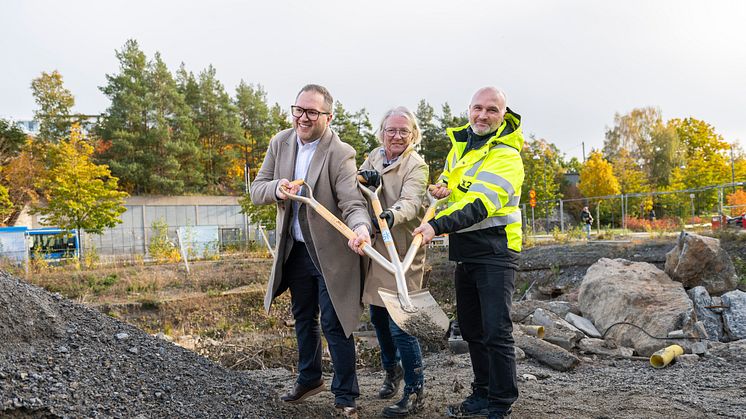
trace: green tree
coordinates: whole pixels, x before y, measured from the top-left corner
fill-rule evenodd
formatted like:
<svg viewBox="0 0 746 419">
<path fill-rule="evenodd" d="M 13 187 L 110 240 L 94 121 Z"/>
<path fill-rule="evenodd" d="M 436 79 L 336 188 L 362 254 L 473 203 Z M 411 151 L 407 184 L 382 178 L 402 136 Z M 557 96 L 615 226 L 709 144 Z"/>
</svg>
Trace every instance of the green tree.
<svg viewBox="0 0 746 419">
<path fill-rule="evenodd" d="M 236 90 L 235 104 L 242 132 L 241 141 L 237 144 L 241 154 L 242 169 L 247 166 L 252 179 L 256 176 L 269 143 L 271 136 L 275 133 L 269 106 L 266 101 L 266 93 L 261 85 L 254 86 L 241 80 Z"/>
<path fill-rule="evenodd" d="M 544 139 L 537 139 L 532 134 L 525 143 L 521 154 L 524 166 L 525 177 L 521 193 L 522 199 L 525 203 L 529 201 L 529 189 L 535 189 L 537 201 L 547 201 L 542 204 L 537 204 L 538 216 L 545 217 L 555 208 L 553 202 L 563 197 L 560 188 L 564 172 L 564 168 L 560 165 L 559 156 L 559 149 L 553 144 Z"/>
<path fill-rule="evenodd" d="M 201 148 L 201 161 L 208 188 L 211 192 L 217 192 L 227 186 L 231 162 L 235 160 L 238 154 L 235 146 L 241 142 L 242 132 L 236 109 L 229 96 L 225 91 L 223 86 L 216 77 L 216 70 L 211 64 L 207 69 L 202 71 L 199 76 L 199 88 L 198 105 L 195 110 L 194 120 L 199 130 L 199 136 Z"/>
<path fill-rule="evenodd" d="M 100 235 L 105 228 L 111 228 L 122 222 L 119 216 L 125 211 L 124 199 L 128 194 L 118 191 L 118 179 L 112 176 L 107 166 L 95 164 L 91 159 L 93 147 L 87 143 L 77 125 L 72 128 L 69 140 L 64 140 L 51 147 L 50 154 L 51 166 L 38 181 L 47 201 L 47 205 L 35 207 L 33 211 L 44 216 L 47 223 L 68 231 L 76 231 L 79 238 L 81 230 Z"/>
<path fill-rule="evenodd" d="M 121 51 L 115 52 L 120 64 L 119 74 L 107 75 L 107 85 L 100 89 L 112 100 L 98 129 L 102 139 L 99 155 L 111 168 L 112 173 L 122 179 L 122 185 L 126 190 L 137 193 L 164 194 L 176 194 L 201 191 L 205 183 L 199 162 L 200 152 L 197 129 L 193 123 L 191 110 L 172 75 L 158 52 L 150 62 L 134 40 L 128 40 Z"/>
<path fill-rule="evenodd" d="M 253 224 L 254 223 L 264 226 L 267 230 L 274 230 L 276 227 L 276 205 L 254 205 L 251 200 L 250 194 L 246 194 L 238 201 L 242 209 L 241 212 L 247 215 Z"/>
<path fill-rule="evenodd" d="M 377 145 L 374 134 L 372 132 L 372 126 L 367 112 L 364 108 L 355 113 L 347 112 L 341 102 L 336 101 L 333 112 L 334 116 L 331 123 L 332 128 L 339 136 L 341 140 L 351 145 L 356 151 L 356 163 L 358 167 L 362 164 L 370 150 L 371 150 Z"/>
<path fill-rule="evenodd" d="M 6 224 L 7 218 L 9 216 L 13 213 L 13 205 L 9 197 L 8 189 L 4 186 L 0 184 L 0 224 Z"/>
<path fill-rule="evenodd" d="M 27 138 L 26 134 L 17 126 L 8 120 L 0 119 L 0 166 L 5 166 L 11 158 L 17 155 Z"/>
<path fill-rule="evenodd" d="M 442 127 L 439 126 L 433 107 L 426 101 L 423 98 L 418 104 L 415 114 L 422 136 L 419 151 L 429 168 L 430 183 L 435 183 L 442 172 L 444 167 L 446 157 L 451 145 L 449 140 L 443 136 Z M 445 148 L 445 154 L 442 152 Z"/>
<path fill-rule="evenodd" d="M 72 92 L 64 87 L 62 76 L 56 69 L 51 73 L 42 72 L 39 77 L 32 80 L 31 87 L 34 98 L 39 108 L 35 111 L 34 116 L 40 124 L 38 138 L 48 142 L 56 142 L 68 135 L 71 122 L 71 110 L 75 102 Z"/>
</svg>

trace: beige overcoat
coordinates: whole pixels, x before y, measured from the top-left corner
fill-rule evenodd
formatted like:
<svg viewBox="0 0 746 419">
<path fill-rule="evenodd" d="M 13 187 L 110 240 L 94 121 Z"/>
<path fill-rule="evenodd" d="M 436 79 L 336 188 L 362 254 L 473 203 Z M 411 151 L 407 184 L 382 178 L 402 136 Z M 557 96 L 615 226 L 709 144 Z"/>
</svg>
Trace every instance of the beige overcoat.
<svg viewBox="0 0 746 419">
<path fill-rule="evenodd" d="M 311 208 L 304 204 L 299 207 L 299 220 L 308 251 L 314 263 L 323 276 L 334 308 L 347 336 L 357 328 L 362 311 L 361 298 L 363 266 L 361 257 L 348 248 L 347 239 Z M 312 187 L 315 199 L 351 228 L 363 223 L 370 228 L 370 220 L 365 200 L 357 187 L 356 175 L 355 150 L 344 142 L 328 127 L 320 140 L 309 166 L 306 182 Z M 275 192 L 280 179 L 293 180 L 297 145 L 296 134 L 293 128 L 279 132 L 271 139 L 263 164 L 251 186 L 251 200 L 256 205 L 277 203 L 276 228 L 276 255 L 265 297 L 265 309 L 269 312 L 273 300 L 288 288 L 283 282 L 283 268 L 294 242 L 290 230 L 292 222 L 292 200 L 281 201 L 276 198 Z M 305 194 L 305 187 L 300 194 Z"/>
<path fill-rule="evenodd" d="M 399 255 L 399 260 L 403 259 L 413 239 L 411 233 L 419 224 L 425 212 L 424 202 L 428 178 L 428 167 L 424 160 L 410 145 L 396 162 L 385 168 L 383 167 L 384 157 L 380 147 L 372 151 L 359 169 L 366 170 L 374 169 L 382 174 L 383 188 L 381 199 L 382 208 L 392 210 L 395 220 L 391 233 Z M 362 302 L 383 307 L 384 305 L 377 291 L 379 287 L 396 290 L 395 277 L 378 264 L 367 258 L 366 259 L 368 265 Z M 419 250 L 405 275 L 409 291 L 421 289 L 424 270 L 425 248 L 423 245 Z M 373 239 L 373 247 L 387 259 L 390 258 L 379 233 Z"/>
</svg>

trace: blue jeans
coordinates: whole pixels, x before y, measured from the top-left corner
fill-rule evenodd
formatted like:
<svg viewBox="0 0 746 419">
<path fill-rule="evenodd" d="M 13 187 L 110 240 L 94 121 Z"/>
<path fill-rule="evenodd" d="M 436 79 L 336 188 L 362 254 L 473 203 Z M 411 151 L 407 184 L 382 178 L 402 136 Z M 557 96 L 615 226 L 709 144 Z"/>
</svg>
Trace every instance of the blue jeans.
<svg viewBox="0 0 746 419">
<path fill-rule="evenodd" d="M 460 262 L 456 265 L 455 284 L 457 303 L 457 312 L 460 330 L 463 338 L 468 343 L 474 376 L 473 388 L 487 390 L 490 411 L 506 411 L 518 398 L 517 376 L 514 345 L 510 315 L 515 277 L 515 269 L 492 265 Z"/>
<path fill-rule="evenodd" d="M 591 225 L 589 224 L 583 224 L 583 231 L 586 233 L 586 237 L 589 238 L 590 238 L 591 234 Z"/>
<path fill-rule="evenodd" d="M 394 369 L 401 359 L 404 376 L 405 388 L 412 390 L 424 385 L 424 375 L 421 349 L 418 340 L 401 329 L 391 318 L 386 308 L 373 305 L 370 305 L 371 322 L 375 329 L 381 352 L 381 360 L 383 368 L 387 370 Z"/>
<path fill-rule="evenodd" d="M 335 395 L 335 404 L 346 406 L 355 406 L 355 400 L 359 395 L 359 388 L 356 373 L 356 358 L 354 341 L 352 336 L 347 337 L 333 307 L 323 276 L 315 267 L 304 243 L 296 242 L 284 266 L 283 281 L 287 281 L 291 294 L 292 311 L 295 321 L 295 328 L 298 345 L 298 384 L 309 385 L 318 383 L 322 377 L 322 349 L 319 326 L 319 314 L 323 331 L 331 355 L 334 372 L 330 391 Z"/>
</svg>

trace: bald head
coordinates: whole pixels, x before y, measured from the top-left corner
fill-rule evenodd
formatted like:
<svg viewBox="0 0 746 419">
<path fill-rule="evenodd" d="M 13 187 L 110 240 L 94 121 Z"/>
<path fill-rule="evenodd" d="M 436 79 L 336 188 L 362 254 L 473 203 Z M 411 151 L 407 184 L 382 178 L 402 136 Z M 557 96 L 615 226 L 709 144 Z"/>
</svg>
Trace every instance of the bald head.
<svg viewBox="0 0 746 419">
<path fill-rule="evenodd" d="M 496 131 L 503 121 L 507 106 L 505 93 L 494 87 L 490 86 L 481 88 L 473 95 L 469 108 L 469 120 L 472 130 L 478 135 L 485 135 Z"/>
</svg>

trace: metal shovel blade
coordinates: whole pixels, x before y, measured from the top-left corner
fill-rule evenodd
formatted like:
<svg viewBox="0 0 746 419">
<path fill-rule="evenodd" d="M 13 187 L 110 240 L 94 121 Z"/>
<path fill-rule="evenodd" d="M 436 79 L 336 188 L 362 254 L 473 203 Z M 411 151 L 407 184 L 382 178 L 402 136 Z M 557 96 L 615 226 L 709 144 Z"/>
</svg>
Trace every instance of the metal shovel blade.
<svg viewBox="0 0 746 419">
<path fill-rule="evenodd" d="M 449 320 L 447 316 L 426 288 L 407 293 L 414 309 L 407 312 L 402 306 L 397 292 L 383 288 L 378 288 L 378 292 L 384 303 L 390 316 L 400 328 L 409 334 L 427 342 L 442 342 L 449 327 Z"/>
</svg>

